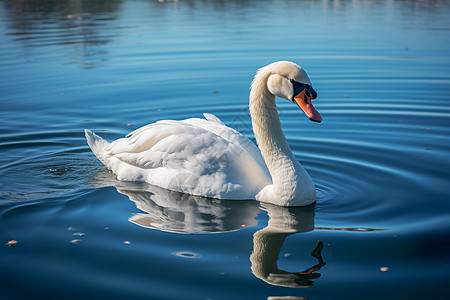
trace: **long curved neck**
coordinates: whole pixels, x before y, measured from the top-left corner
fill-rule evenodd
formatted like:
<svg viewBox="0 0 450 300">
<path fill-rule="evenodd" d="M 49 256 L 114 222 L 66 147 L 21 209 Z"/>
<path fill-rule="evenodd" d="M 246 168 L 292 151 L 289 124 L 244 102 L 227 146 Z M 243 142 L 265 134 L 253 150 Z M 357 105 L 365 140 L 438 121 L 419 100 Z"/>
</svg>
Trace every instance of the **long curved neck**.
<svg viewBox="0 0 450 300">
<path fill-rule="evenodd" d="M 268 201 L 276 204 L 285 206 L 292 205 L 304 205 L 309 204 L 315 201 L 315 188 L 309 176 L 294 156 L 287 142 L 284 134 L 281 128 L 281 125 L 275 102 L 275 96 L 268 91 L 267 84 L 267 78 L 272 74 L 257 74 L 252 84 L 249 103 L 253 129 L 257 143 L 271 175 L 273 183 L 271 196 L 275 201 Z"/>
<path fill-rule="evenodd" d="M 250 111 L 253 129 L 255 136 L 257 142 L 273 180 L 274 193 L 295 193 L 297 186 L 297 177 L 300 166 L 298 162 L 295 158 L 287 142 L 284 134 L 282 130 L 280 121 L 275 102 L 275 96 L 270 93 L 267 88 L 267 76 L 261 76 L 262 78 L 256 77 L 252 85 L 252 89 L 250 95 Z"/>
</svg>

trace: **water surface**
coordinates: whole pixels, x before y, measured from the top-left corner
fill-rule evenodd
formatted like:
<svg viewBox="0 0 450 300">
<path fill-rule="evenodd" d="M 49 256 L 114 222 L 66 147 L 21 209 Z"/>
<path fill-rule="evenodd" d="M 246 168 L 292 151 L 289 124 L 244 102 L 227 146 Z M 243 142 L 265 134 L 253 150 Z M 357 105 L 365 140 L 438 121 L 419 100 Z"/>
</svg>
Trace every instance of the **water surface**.
<svg viewBox="0 0 450 300">
<path fill-rule="evenodd" d="M 0 242 L 19 241 L 14 246 L 0 246 L 1 299 L 43 298 L 166 299 L 272 299 L 286 296 L 311 299 L 447 299 L 450 276 L 450 195 L 449 188 L 450 168 L 450 33 L 450 6 L 447 1 L 144 1 L 135 0 L 87 1 L 0 1 Z M 303 208 L 282 208 L 252 201 L 234 202 L 192 197 L 137 183 L 119 182 L 98 162 L 85 143 L 83 131 L 86 127 L 112 141 L 143 125 L 162 119 L 201 117 L 203 112 L 212 113 L 253 140 L 247 104 L 250 83 L 258 67 L 283 59 L 295 61 L 306 69 L 319 96 L 315 104 L 325 120 L 320 125 L 309 121 L 291 102 L 277 101 L 284 131 L 294 153 L 310 174 L 317 187 L 317 204 Z"/>
</svg>

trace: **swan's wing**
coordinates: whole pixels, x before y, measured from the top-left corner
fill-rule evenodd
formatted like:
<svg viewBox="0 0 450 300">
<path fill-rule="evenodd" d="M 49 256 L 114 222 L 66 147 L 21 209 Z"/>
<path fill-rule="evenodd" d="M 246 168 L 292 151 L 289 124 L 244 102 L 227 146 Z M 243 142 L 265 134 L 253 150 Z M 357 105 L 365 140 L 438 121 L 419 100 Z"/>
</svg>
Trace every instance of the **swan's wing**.
<svg viewBox="0 0 450 300">
<path fill-rule="evenodd" d="M 181 122 L 188 123 L 205 129 L 223 138 L 227 141 L 236 145 L 241 149 L 247 153 L 267 174 L 270 178 L 269 172 L 260 151 L 252 141 L 248 138 L 243 135 L 238 131 L 225 125 L 219 118 L 212 114 L 206 113 L 204 115 L 207 120 L 196 118 L 187 119 Z"/>
<path fill-rule="evenodd" d="M 217 124 L 226 126 L 219 118 L 212 114 L 208 113 L 205 113 L 203 114 L 206 119 L 211 122 L 217 123 Z"/>
<path fill-rule="evenodd" d="M 111 158 L 107 166 L 112 169 L 121 180 L 141 180 L 159 186 L 173 190 L 191 194 L 219 198 L 251 198 L 264 186 L 271 183 L 270 175 L 264 165 L 262 166 L 257 160 L 261 160 L 259 149 L 248 145 L 252 142 L 235 131 L 217 122 L 200 119 L 189 119 L 182 121 L 160 121 L 140 128 L 129 134 L 127 138 L 117 140 L 107 146 L 105 150 Z M 249 154 L 255 152 L 256 148 L 256 159 Z"/>
</svg>

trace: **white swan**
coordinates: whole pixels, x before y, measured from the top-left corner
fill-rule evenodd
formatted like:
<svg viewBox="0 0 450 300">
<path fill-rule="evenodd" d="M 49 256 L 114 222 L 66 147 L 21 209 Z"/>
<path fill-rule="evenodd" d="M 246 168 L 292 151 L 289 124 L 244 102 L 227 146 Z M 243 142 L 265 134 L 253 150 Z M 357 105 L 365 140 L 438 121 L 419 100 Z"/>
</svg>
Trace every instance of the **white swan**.
<svg viewBox="0 0 450 300">
<path fill-rule="evenodd" d="M 194 118 L 181 121 L 165 120 L 139 128 L 121 139 L 109 143 L 90 131 L 85 129 L 87 141 L 93 152 L 104 165 L 115 173 L 119 180 L 132 181 L 142 181 L 174 191 L 200 196 L 222 199 L 253 199 L 282 206 L 303 206 L 315 202 L 315 187 L 310 177 L 294 156 L 288 145 L 282 130 L 275 102 L 275 95 L 297 104 L 312 121 L 320 122 L 322 118 L 310 101 L 317 96 L 305 71 L 293 62 L 282 61 L 273 63 L 258 70 L 252 83 L 249 102 L 253 128 L 256 140 L 261 151 L 247 138 L 234 129 L 228 127 L 214 115 L 204 113 L 205 119 Z"/>
</svg>

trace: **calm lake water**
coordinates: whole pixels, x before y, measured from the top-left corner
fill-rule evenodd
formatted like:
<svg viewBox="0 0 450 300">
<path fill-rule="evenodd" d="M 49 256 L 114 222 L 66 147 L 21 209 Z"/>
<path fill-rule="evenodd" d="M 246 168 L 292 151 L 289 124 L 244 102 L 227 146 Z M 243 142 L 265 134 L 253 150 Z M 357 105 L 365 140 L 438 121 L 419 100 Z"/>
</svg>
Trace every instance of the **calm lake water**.
<svg viewBox="0 0 450 300">
<path fill-rule="evenodd" d="M 0 270 L 0 298 L 5 299 L 315 299 L 448 299 L 450 276 L 450 7 L 448 0 L 422 1 L 280 1 L 186 1 L 118 0 L 100 1 L 0 0 Z M 317 187 L 317 204 L 302 208 L 283 208 L 250 201 L 233 202 L 191 197 L 140 184 L 117 181 L 90 152 L 82 130 L 91 128 L 110 142 L 143 125 L 162 119 L 201 117 L 203 112 L 212 113 L 253 140 L 248 108 L 249 85 L 257 68 L 278 60 L 291 60 L 305 67 L 319 95 L 315 105 L 325 120 L 319 124 L 308 121 L 296 106 L 281 99 L 278 103 L 283 129 L 294 153 L 310 174 Z M 4 245 L 13 239 L 19 242 L 13 246 Z"/>
</svg>

